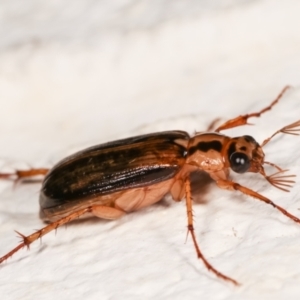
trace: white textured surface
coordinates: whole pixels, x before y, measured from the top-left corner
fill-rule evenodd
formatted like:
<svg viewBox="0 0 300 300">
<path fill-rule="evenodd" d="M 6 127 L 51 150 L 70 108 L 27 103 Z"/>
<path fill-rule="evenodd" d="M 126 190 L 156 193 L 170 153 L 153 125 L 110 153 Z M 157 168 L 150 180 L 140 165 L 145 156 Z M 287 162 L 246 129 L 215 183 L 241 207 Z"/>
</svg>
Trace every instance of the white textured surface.
<svg viewBox="0 0 300 300">
<path fill-rule="evenodd" d="M 77 0 L 42 3 L 38 1 L 2 1 L 0 24 L 0 142 L 1 171 L 16 166 L 50 166 L 59 159 L 79 148 L 129 135 L 166 129 L 203 130 L 212 119 L 220 116 L 226 118 L 257 110 L 270 102 L 287 83 L 295 86 L 275 109 L 253 122 L 256 126 L 231 130 L 232 134 L 252 134 L 260 141 L 282 126 L 299 119 L 300 113 L 300 64 L 300 1 L 218 1 L 212 6 L 209 1 L 89 1 Z M 267 205 L 241 195 L 220 190 L 211 184 L 195 197 L 202 203 L 194 204 L 196 233 L 204 254 L 217 269 L 244 283 L 239 289 L 214 277 L 197 260 L 190 238 L 185 245 L 186 229 L 186 212 L 184 203 L 173 203 L 170 199 L 116 221 L 91 220 L 70 225 L 44 237 L 42 243 L 33 244 L 30 251 L 22 250 L 0 268 L 0 299 L 263 299 L 298 299 L 300 291 L 300 227 Z M 20 185 L 14 188 L 11 183 L 1 181 L 0 186 L 0 250 L 3 255 L 18 242 L 13 230 L 28 234 L 44 225 L 38 218 L 38 185 Z M 300 176 L 300 138 L 286 136 L 277 139 L 266 147 L 267 159 Z M 238 181 L 260 192 L 299 216 L 299 182 L 288 194 L 271 187 L 258 176 L 236 176 Z"/>
</svg>

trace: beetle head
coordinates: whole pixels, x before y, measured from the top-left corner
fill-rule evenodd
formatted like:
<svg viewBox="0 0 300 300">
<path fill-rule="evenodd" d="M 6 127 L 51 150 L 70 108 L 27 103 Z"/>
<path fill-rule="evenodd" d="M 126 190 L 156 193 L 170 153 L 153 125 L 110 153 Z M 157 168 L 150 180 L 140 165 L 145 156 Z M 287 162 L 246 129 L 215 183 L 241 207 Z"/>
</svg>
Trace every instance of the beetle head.
<svg viewBox="0 0 300 300">
<path fill-rule="evenodd" d="M 232 139 L 228 148 L 228 156 L 230 167 L 234 172 L 239 173 L 252 172 L 256 173 L 260 172 L 263 168 L 262 166 L 264 162 L 264 153 L 261 147 L 254 138 L 248 135 L 237 137 Z"/>
<path fill-rule="evenodd" d="M 239 173 L 244 173 L 248 172 L 259 173 L 264 176 L 267 181 L 274 186 L 284 191 L 289 191 L 284 187 L 291 187 L 291 184 L 295 182 L 289 179 L 291 177 L 295 177 L 295 175 L 281 175 L 288 170 L 283 170 L 275 164 L 268 162 L 264 160 L 265 156 L 262 148 L 265 144 L 265 142 L 261 145 L 251 136 L 246 135 L 232 139 L 228 148 L 228 156 L 230 167 L 234 172 Z M 263 166 L 264 164 L 268 164 L 277 169 L 277 172 L 271 175 L 267 176 Z"/>
</svg>

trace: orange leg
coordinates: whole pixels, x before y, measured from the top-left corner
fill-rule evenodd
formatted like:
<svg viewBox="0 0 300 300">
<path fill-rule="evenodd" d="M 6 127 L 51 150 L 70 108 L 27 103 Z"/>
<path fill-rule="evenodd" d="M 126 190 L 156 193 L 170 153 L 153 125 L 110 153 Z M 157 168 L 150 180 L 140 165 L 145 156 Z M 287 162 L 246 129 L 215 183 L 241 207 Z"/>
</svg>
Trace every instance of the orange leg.
<svg viewBox="0 0 300 300">
<path fill-rule="evenodd" d="M 215 119 L 211 122 L 207 128 L 206 132 L 207 130 L 207 132 L 211 132 L 215 130 L 217 124 L 220 122 L 221 118 L 217 118 Z"/>
<path fill-rule="evenodd" d="M 17 246 L 5 255 L 0 258 L 0 264 L 6 260 L 19 250 L 25 247 L 29 248 L 30 244 L 39 239 L 43 236 L 52 231 L 63 225 L 68 223 L 75 219 L 76 219 L 87 213 L 92 213 L 96 216 L 103 218 L 111 219 L 115 219 L 122 216 L 124 213 L 123 211 L 110 207 L 101 206 L 90 206 L 86 208 L 81 209 L 71 213 L 67 216 L 60 219 L 50 224 L 28 236 L 24 236 L 24 235 L 16 231 L 23 241 Z"/>
<path fill-rule="evenodd" d="M 45 175 L 48 173 L 49 169 L 41 168 L 37 169 L 21 170 L 16 170 L 15 172 L 11 173 L 0 173 L 0 179 L 12 179 L 17 180 L 28 179 L 28 178 L 40 175 Z"/>
<path fill-rule="evenodd" d="M 223 130 L 239 126 L 246 125 L 246 124 L 250 125 L 247 121 L 249 120 L 248 119 L 253 117 L 257 117 L 257 118 L 261 116 L 261 114 L 265 113 L 267 111 L 271 110 L 271 109 L 274 105 L 278 103 L 278 102 L 282 97 L 286 91 L 286 90 L 290 88 L 290 86 L 286 86 L 277 97 L 271 104 L 260 111 L 259 112 L 243 115 L 237 117 L 229 120 L 220 126 L 215 130 L 215 132 L 219 132 Z"/>
<path fill-rule="evenodd" d="M 193 223 L 192 202 L 191 189 L 190 180 L 186 179 L 185 183 L 186 197 L 186 202 L 188 221 L 188 233 L 190 233 L 196 250 L 197 256 L 200 260 L 201 259 L 209 271 L 213 272 L 216 276 L 223 279 L 224 280 L 229 281 L 236 285 L 240 284 L 235 280 L 223 274 L 214 268 L 206 259 L 203 255 L 198 245 L 194 231 Z"/>
<path fill-rule="evenodd" d="M 254 191 L 237 183 L 227 180 L 218 180 L 216 182 L 219 187 L 223 189 L 232 190 L 237 190 L 256 199 L 257 199 L 271 205 L 278 210 L 283 214 L 297 223 L 300 223 L 300 219 L 290 213 L 283 208 L 279 206 L 273 202 L 269 199 Z"/>
</svg>

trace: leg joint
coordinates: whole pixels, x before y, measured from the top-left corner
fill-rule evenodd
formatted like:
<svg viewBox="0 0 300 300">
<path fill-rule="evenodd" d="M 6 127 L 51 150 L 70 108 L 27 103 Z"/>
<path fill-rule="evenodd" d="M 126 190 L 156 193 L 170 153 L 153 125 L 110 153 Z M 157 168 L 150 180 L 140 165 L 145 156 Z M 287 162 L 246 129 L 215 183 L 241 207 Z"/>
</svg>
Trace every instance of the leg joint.
<svg viewBox="0 0 300 300">
<path fill-rule="evenodd" d="M 187 227 L 190 232 L 194 231 L 194 228 L 192 224 L 189 224 Z"/>
</svg>

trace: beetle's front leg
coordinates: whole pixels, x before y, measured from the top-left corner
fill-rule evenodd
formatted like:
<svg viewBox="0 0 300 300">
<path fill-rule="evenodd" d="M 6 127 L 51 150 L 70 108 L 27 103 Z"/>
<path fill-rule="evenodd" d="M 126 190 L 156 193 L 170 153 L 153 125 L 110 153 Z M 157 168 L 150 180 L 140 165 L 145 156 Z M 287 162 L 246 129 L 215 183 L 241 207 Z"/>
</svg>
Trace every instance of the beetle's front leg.
<svg viewBox="0 0 300 300">
<path fill-rule="evenodd" d="M 300 219 L 290 213 L 283 208 L 279 206 L 269 199 L 258 193 L 254 191 L 235 182 L 227 180 L 217 180 L 216 182 L 219 187 L 223 189 L 232 190 L 236 190 L 241 192 L 256 199 L 264 202 L 271 205 L 278 210 L 283 214 L 294 221 L 298 223 L 300 223 Z"/>
</svg>

